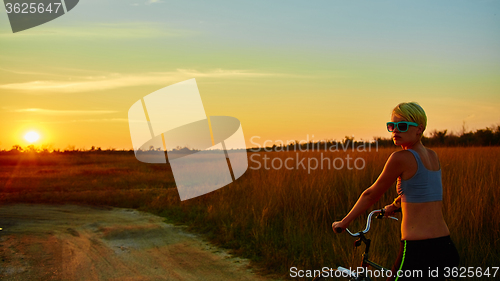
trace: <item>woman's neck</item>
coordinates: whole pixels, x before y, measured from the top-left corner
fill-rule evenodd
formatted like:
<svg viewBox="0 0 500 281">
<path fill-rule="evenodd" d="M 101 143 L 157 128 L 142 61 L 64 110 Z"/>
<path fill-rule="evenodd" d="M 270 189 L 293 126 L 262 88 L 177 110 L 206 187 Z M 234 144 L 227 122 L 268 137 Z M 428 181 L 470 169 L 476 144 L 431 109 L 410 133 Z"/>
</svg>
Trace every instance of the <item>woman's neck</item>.
<svg viewBox="0 0 500 281">
<path fill-rule="evenodd" d="M 408 149 L 417 150 L 422 147 L 423 147 L 423 144 L 422 144 L 420 139 L 418 140 L 417 141 L 413 143 L 405 144 L 401 145 L 402 149 L 406 150 Z"/>
</svg>

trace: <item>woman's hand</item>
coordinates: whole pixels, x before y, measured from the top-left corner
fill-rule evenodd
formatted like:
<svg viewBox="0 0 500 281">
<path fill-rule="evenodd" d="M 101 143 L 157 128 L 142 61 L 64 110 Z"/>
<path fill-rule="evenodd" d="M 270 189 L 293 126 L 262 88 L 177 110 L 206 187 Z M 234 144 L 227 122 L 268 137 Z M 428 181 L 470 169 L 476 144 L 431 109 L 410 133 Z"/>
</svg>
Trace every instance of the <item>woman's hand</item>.
<svg viewBox="0 0 500 281">
<path fill-rule="evenodd" d="M 344 223 L 341 221 L 337 221 L 332 224 L 332 228 L 335 233 L 341 233 L 346 229 L 348 225 Z"/>
<path fill-rule="evenodd" d="M 384 215 L 387 216 L 393 216 L 396 210 L 400 209 L 399 208 L 393 204 L 389 204 L 391 205 L 388 205 L 384 207 L 385 211 Z"/>
</svg>

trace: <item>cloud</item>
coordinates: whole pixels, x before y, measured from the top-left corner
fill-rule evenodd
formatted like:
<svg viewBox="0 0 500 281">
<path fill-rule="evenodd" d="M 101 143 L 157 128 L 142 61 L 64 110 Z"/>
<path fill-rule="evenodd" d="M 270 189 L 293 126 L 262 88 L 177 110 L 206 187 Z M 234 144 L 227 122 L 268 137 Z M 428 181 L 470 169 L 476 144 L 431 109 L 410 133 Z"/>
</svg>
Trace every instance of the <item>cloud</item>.
<svg viewBox="0 0 500 281">
<path fill-rule="evenodd" d="M 44 66 L 44 71 L 29 71 L 16 69 L 16 65 L 20 61 L 13 61 L 9 64 L 8 68 L 0 67 L 0 72 L 5 72 L 20 75 L 48 76 L 63 77 L 67 79 L 80 78 L 84 78 L 105 77 L 104 75 L 110 73 L 108 72 L 95 70 L 93 69 L 85 69 L 66 67 Z M 1 55 L 0 54 L 0 59 L 3 59 Z M 76 73 L 80 73 L 78 77 Z M 73 73 L 73 75 L 69 75 Z"/>
<path fill-rule="evenodd" d="M 23 91 L 33 94 L 58 93 L 69 93 L 99 91 L 127 87 L 145 85 L 163 85 L 192 78 L 233 78 L 256 77 L 289 77 L 294 75 L 275 73 L 259 73 L 242 70 L 228 70 L 216 69 L 211 71 L 203 72 L 191 69 L 177 69 L 176 71 L 168 72 L 156 72 L 133 74 L 111 74 L 94 77 L 80 78 L 80 80 L 61 81 L 51 80 L 32 81 L 20 83 L 15 83 L 0 85 L 0 89 Z"/>
<path fill-rule="evenodd" d="M 81 120 L 73 119 L 69 119 L 53 121 L 43 121 L 27 119 L 23 120 L 16 120 L 15 122 L 23 123 L 50 124 L 57 124 L 78 123 L 91 123 L 108 122 L 112 122 L 127 123 L 130 121 L 126 118 L 103 118 L 101 119 L 79 119 Z"/>
<path fill-rule="evenodd" d="M 34 30 L 27 30 L 13 36 L 11 32 L 0 33 L 0 39 L 5 40 L 39 39 L 47 40 L 47 38 L 56 39 L 55 37 L 63 39 L 74 38 L 88 40 L 103 39 L 101 40 L 118 39 L 153 38 L 176 37 L 194 36 L 200 32 L 185 29 L 173 28 L 161 23 L 143 22 L 117 22 L 115 23 L 87 23 L 84 25 L 70 25 L 53 27 L 49 26 L 42 26 Z"/>
<path fill-rule="evenodd" d="M 67 75 L 59 74 L 54 74 L 42 72 L 24 71 L 15 70 L 11 69 L 8 69 L 0 67 L 0 71 L 5 72 L 21 75 L 36 75 L 40 76 L 43 75 L 50 76 L 67 77 Z"/>
<path fill-rule="evenodd" d="M 106 114 L 115 113 L 119 111 L 101 110 L 54 110 L 50 109 L 32 108 L 25 108 L 27 109 L 22 109 L 10 110 L 10 112 L 24 113 L 28 112 L 29 113 L 37 113 L 45 115 L 61 116 L 70 115 L 93 115 Z"/>
<path fill-rule="evenodd" d="M 87 119 L 75 120 L 77 119 L 71 120 L 49 121 L 44 121 L 39 123 L 44 124 L 55 124 L 74 123 L 79 123 L 83 122 L 87 123 L 104 122 L 127 122 L 128 124 L 128 119 L 126 118 L 104 118 L 102 119 Z"/>
</svg>

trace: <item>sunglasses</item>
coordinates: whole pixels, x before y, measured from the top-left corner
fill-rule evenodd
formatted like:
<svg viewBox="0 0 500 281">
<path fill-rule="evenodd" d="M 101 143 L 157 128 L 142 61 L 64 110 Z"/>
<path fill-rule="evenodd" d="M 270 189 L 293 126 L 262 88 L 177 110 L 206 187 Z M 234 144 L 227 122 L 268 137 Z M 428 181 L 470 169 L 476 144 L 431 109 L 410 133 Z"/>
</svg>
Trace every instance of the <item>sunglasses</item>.
<svg viewBox="0 0 500 281">
<path fill-rule="evenodd" d="M 389 132 L 393 132 L 396 127 L 399 132 L 404 132 L 408 131 L 410 125 L 411 126 L 418 126 L 418 124 L 413 122 L 403 121 L 399 121 L 401 122 L 387 122 L 387 129 Z"/>
</svg>

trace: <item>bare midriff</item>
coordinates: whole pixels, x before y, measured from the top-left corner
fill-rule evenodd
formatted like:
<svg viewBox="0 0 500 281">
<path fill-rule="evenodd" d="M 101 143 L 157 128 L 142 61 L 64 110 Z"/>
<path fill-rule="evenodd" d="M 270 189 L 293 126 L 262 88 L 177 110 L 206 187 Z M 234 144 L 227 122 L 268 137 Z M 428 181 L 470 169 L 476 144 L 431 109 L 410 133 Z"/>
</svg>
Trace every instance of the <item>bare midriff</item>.
<svg viewBox="0 0 500 281">
<path fill-rule="evenodd" d="M 402 240 L 421 240 L 441 237 L 451 235 L 442 214 L 442 201 L 433 201 L 435 202 L 415 203 L 410 203 L 402 202 L 402 215 L 403 213 L 401 229 Z"/>
</svg>

